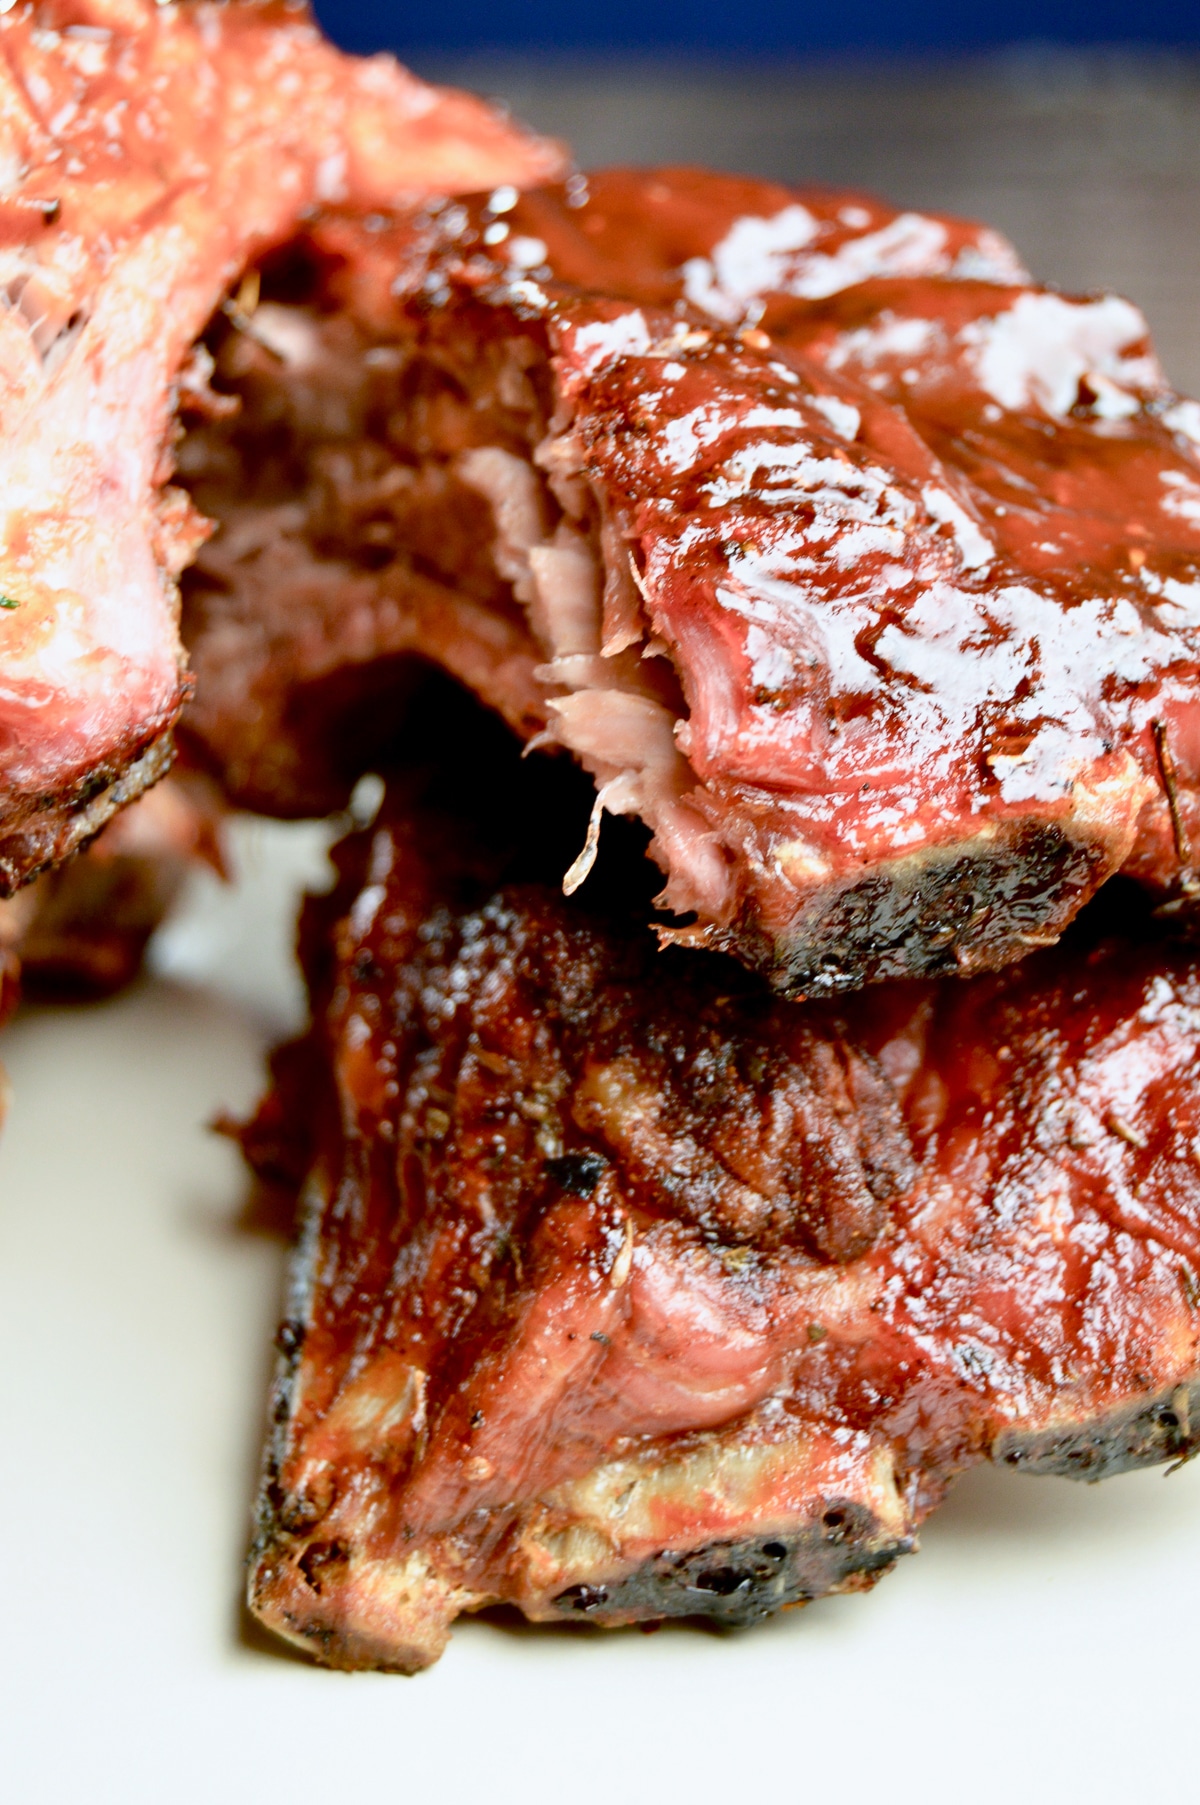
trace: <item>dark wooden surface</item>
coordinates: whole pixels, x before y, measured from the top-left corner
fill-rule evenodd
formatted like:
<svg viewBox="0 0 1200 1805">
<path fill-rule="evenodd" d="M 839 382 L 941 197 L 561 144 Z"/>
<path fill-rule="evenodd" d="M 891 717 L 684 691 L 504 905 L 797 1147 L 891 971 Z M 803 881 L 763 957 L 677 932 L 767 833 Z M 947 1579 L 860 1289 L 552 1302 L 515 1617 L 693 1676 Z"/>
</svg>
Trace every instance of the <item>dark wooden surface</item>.
<svg viewBox="0 0 1200 1805">
<path fill-rule="evenodd" d="M 1147 312 L 1170 377 L 1183 389 L 1200 394 L 1200 58 L 1031 51 L 969 62 L 858 66 L 583 64 L 488 60 L 444 62 L 421 70 L 502 97 L 531 124 L 571 140 L 583 165 L 692 161 L 793 181 L 867 187 L 900 204 L 942 209 L 985 219 L 1011 236 L 1035 275 L 1073 291 L 1112 287 L 1136 300 Z"/>
</svg>

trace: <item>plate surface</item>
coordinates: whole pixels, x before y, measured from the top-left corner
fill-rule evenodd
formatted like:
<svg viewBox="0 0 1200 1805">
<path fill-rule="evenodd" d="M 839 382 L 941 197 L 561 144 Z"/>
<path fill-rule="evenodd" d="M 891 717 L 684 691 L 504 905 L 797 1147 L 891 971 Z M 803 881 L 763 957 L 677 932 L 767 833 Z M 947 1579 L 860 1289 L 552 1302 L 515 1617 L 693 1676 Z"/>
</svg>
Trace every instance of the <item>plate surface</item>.
<svg viewBox="0 0 1200 1805">
<path fill-rule="evenodd" d="M 320 831 L 252 828 L 239 835 L 243 882 L 231 897 L 205 881 L 156 951 L 157 974 L 109 1005 L 25 1011 L 1 1038 L 16 1097 L 0 1146 L 0 1514 L 4 1615 L 0 1684 L 5 1795 L 20 1804 L 244 1805 L 269 1799 L 344 1799 L 371 1785 L 379 1798 L 496 1802 L 786 1799 L 900 1805 L 963 1793 L 973 1801 L 1193 1799 L 1194 1624 L 1200 1611 L 1200 1467 L 1125 1477 L 1096 1488 L 993 1472 L 970 1475 L 924 1533 L 924 1549 L 868 1596 L 831 1599 L 732 1637 L 680 1625 L 653 1635 L 463 1623 L 440 1666 L 420 1678 L 322 1673 L 247 1631 L 239 1615 L 240 1578 L 281 1279 L 282 1249 L 238 1226 L 247 1188 L 234 1150 L 204 1128 L 219 1108 L 245 1109 L 257 1095 L 263 1048 L 299 1005 L 285 927 L 297 881 L 320 870 Z"/>
</svg>

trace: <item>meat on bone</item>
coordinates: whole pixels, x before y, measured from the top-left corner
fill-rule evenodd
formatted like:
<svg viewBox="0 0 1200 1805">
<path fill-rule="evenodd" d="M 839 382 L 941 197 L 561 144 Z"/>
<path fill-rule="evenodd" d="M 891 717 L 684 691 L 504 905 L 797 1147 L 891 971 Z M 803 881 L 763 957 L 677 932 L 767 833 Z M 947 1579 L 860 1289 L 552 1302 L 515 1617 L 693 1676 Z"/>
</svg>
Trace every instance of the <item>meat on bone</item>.
<svg viewBox="0 0 1200 1805">
<path fill-rule="evenodd" d="M 174 407 L 181 394 L 202 405 L 202 373 L 187 355 L 223 296 L 240 319 L 253 300 L 240 278 L 253 259 L 287 239 L 321 201 L 371 210 L 409 206 L 432 194 L 549 177 L 562 161 L 556 148 L 523 134 L 477 100 L 419 82 L 388 57 L 346 58 L 323 40 L 303 7 L 290 4 L 156 5 L 153 0 L 40 0 L 4 8 L 0 31 L 0 494 L 0 896 L 64 858 L 167 768 L 171 729 L 190 687 L 179 637 L 177 577 L 210 529 L 171 478 Z"/>
<path fill-rule="evenodd" d="M 344 793 L 400 711 L 414 652 L 449 669 L 531 740 L 568 746 L 595 778 L 596 816 L 567 876 L 577 883 L 597 850 L 601 811 L 641 816 L 686 941 L 733 952 L 792 994 L 825 995 L 877 978 L 997 968 L 1054 939 L 1101 882 L 1125 869 L 1181 905 L 1196 891 L 1196 598 L 1200 593 L 1200 412 L 1167 388 L 1136 309 L 1113 296 L 1075 300 L 1033 287 L 997 234 L 846 195 L 813 195 L 696 171 L 613 172 L 522 195 L 504 189 L 375 230 L 332 216 L 313 229 L 307 274 L 264 270 L 274 323 L 308 346 L 302 370 L 230 336 L 215 347 L 218 389 L 242 396 L 241 415 L 202 426 L 182 450 L 197 504 L 223 524 L 188 583 L 186 631 L 202 681 L 192 731 L 237 794 L 294 813 Z M 341 422 L 331 430 L 313 396 L 340 357 Z"/>
<path fill-rule="evenodd" d="M 499 1601 L 537 1619 L 619 1624 L 687 1613 L 741 1623 L 825 1592 L 867 1587 L 903 1553 L 955 1474 L 979 1461 L 1091 1479 L 1193 1451 L 1199 1405 L 1200 1183 L 1197 1167 L 1200 970 L 1193 951 L 1091 936 L 969 983 L 912 982 L 831 1005 L 776 1002 L 733 963 L 689 951 L 657 952 L 638 912 L 560 896 L 542 877 L 547 797 L 490 753 L 508 786 L 507 828 L 526 850 L 500 861 L 480 848 L 497 830 L 491 794 L 438 813 L 397 788 L 372 829 L 341 848 L 339 890 L 310 904 L 302 936 L 315 1008 L 311 1035 L 277 1055 L 275 1087 L 243 1141 L 260 1170 L 303 1190 L 302 1224 L 281 1348 L 250 1584 L 251 1605 L 267 1625 L 332 1665 L 416 1668 L 438 1657 L 455 1615 Z"/>
</svg>

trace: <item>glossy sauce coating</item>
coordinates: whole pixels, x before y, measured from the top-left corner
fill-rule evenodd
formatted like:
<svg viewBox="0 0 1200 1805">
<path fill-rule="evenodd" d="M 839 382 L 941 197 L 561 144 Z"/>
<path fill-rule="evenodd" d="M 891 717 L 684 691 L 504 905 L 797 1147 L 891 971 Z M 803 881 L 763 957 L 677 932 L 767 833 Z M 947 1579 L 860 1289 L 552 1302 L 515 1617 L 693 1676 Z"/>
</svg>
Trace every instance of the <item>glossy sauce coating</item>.
<svg viewBox="0 0 1200 1805">
<path fill-rule="evenodd" d="M 633 556 L 646 653 L 670 656 L 684 697 L 674 739 L 688 770 L 672 782 L 692 825 L 660 827 L 643 781 L 610 791 L 610 807 L 638 807 L 654 828 L 673 906 L 697 911 L 697 931 L 810 994 L 907 972 L 986 969 L 1054 937 L 1101 880 L 1124 867 L 1165 890 L 1190 890 L 1199 745 L 1193 712 L 1200 533 L 1199 413 L 1168 391 L 1137 310 L 1114 296 L 1076 300 L 1031 286 L 999 236 L 963 223 L 892 211 L 854 195 L 813 195 L 692 171 L 603 172 L 562 189 L 453 205 L 418 227 L 362 238 L 331 224 L 318 236 L 336 260 L 332 293 L 380 334 L 414 331 L 432 366 L 454 369 L 455 340 L 534 340 L 553 365 L 557 413 L 549 440 L 531 449 L 565 510 L 596 508 L 621 536 L 604 542 L 605 570 Z M 590 752 L 565 716 L 555 728 L 606 787 L 631 765 Z M 551 659 L 544 670 L 552 712 L 587 674 Z M 393 294 L 409 297 L 410 321 L 398 328 Z"/>
</svg>

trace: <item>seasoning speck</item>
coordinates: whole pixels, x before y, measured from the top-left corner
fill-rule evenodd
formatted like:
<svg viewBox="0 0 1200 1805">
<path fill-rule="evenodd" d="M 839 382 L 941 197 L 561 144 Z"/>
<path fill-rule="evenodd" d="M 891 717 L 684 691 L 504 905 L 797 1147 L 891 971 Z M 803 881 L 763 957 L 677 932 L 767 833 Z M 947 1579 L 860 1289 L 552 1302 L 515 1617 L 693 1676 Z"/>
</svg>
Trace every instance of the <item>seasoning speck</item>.
<svg viewBox="0 0 1200 1805">
<path fill-rule="evenodd" d="M 1110 1132 L 1128 1144 L 1138 1149 L 1144 1149 L 1147 1144 L 1146 1139 L 1143 1135 L 1120 1116 L 1113 1114 L 1108 1117 L 1106 1125 Z"/>
</svg>

